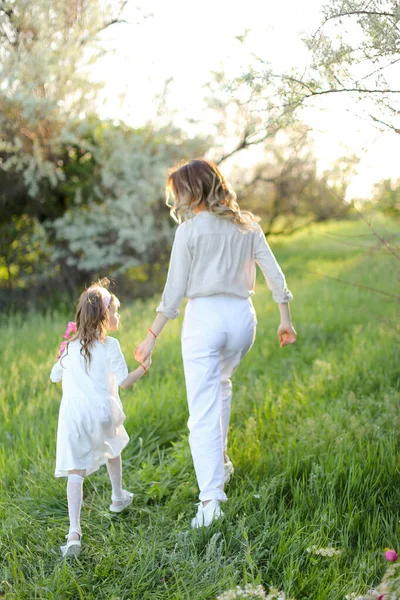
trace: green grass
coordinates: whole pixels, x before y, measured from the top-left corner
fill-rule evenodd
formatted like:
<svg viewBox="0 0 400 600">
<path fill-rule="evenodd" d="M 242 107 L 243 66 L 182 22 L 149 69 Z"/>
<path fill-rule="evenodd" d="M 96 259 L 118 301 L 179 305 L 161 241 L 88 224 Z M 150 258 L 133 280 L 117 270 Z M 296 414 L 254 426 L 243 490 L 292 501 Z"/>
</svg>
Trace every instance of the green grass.
<svg viewBox="0 0 400 600">
<path fill-rule="evenodd" d="M 85 480 L 82 520 L 84 546 L 79 559 L 61 560 L 58 549 L 68 528 L 65 481 L 54 478 L 56 425 L 61 388 L 49 382 L 49 372 L 69 314 L 18 315 L 2 323 L 0 353 L 0 471 L 2 479 L 0 493 L 0 597 L 11 599 L 138 599 L 208 600 L 237 585 L 258 584 L 277 587 L 296 600 L 339 600 L 351 592 L 364 593 L 380 581 L 385 570 L 383 548 L 396 546 L 400 537 L 400 384 L 398 300 L 331 279 L 338 278 L 400 295 L 400 262 L 383 251 L 371 237 L 352 237 L 370 232 L 361 222 L 332 223 L 272 244 L 295 297 L 291 313 L 299 335 L 297 345 L 280 350 L 277 341 L 278 311 L 260 278 L 254 302 L 258 316 L 257 341 L 234 377 L 234 397 L 230 436 L 230 455 L 237 469 L 224 508 L 226 518 L 205 531 L 190 531 L 189 522 L 194 513 L 197 491 L 187 440 L 187 414 L 179 339 L 181 318 L 169 324 L 158 343 L 150 376 L 141 380 L 134 389 L 121 394 L 127 416 L 126 427 L 132 439 L 123 454 L 125 485 L 137 494 L 131 510 L 117 517 L 108 512 L 110 491 L 105 468 Z M 122 307 L 123 324 L 118 336 L 131 366 L 134 346 L 141 340 L 153 318 L 159 298 Z M 340 549 L 342 554 L 329 558 L 310 554 L 306 549 L 313 546 Z M 378 230 L 394 236 L 399 225 L 378 221 Z"/>
</svg>

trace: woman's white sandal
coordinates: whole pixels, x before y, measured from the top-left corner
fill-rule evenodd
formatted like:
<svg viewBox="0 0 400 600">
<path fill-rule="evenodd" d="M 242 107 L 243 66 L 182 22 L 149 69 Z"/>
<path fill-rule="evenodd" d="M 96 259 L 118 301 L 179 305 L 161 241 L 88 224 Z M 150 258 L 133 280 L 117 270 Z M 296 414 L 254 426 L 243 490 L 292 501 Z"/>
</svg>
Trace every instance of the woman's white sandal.
<svg viewBox="0 0 400 600">
<path fill-rule="evenodd" d="M 67 543 L 66 545 L 60 547 L 63 558 L 71 556 L 78 556 L 81 550 L 81 532 L 76 531 L 72 531 L 66 535 Z M 70 534 L 75 533 L 79 535 L 79 540 L 68 540 Z"/>
<path fill-rule="evenodd" d="M 113 502 L 112 503 L 109 507 L 110 511 L 114 513 L 120 513 L 132 503 L 134 495 L 133 493 L 126 490 L 122 490 L 123 494 L 121 498 L 112 498 Z M 116 502 L 120 503 L 121 504 L 116 504 Z"/>
</svg>

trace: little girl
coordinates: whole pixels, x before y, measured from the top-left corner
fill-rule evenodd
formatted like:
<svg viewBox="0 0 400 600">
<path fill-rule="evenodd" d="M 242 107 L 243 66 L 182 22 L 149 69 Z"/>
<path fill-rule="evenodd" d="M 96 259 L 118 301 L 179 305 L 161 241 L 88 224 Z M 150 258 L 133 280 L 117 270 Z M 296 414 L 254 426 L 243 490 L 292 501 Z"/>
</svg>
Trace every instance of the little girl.
<svg viewBox="0 0 400 600">
<path fill-rule="evenodd" d="M 78 300 L 76 312 L 76 333 L 67 343 L 59 359 L 52 369 L 50 379 L 54 382 L 62 381 L 63 392 L 59 414 L 55 477 L 68 477 L 67 494 L 70 527 L 66 545 L 61 547 L 63 556 L 77 555 L 81 548 L 80 514 L 82 501 L 83 478 L 96 470 L 106 462 L 112 488 L 110 511 L 119 513 L 132 503 L 133 494 L 122 489 L 122 475 L 121 452 L 130 440 L 123 425 L 125 418 L 117 387 L 127 388 L 131 386 L 146 373 L 151 363 L 150 357 L 146 358 L 137 369 L 129 373 L 126 362 L 117 340 L 106 335 L 107 330 L 116 331 L 119 326 L 119 300 L 105 287 L 110 283 L 106 278 L 100 282 L 92 285 L 82 293 Z"/>
<path fill-rule="evenodd" d="M 231 376 L 252 345 L 255 337 L 256 317 L 250 297 L 254 292 L 256 263 L 260 267 L 279 307 L 281 320 L 278 330 L 281 347 L 296 342 L 296 333 L 292 325 L 288 303 L 293 298 L 286 285 L 285 278 L 270 249 L 256 219 L 250 212 L 240 210 L 235 194 L 215 164 L 203 159 L 191 161 L 172 171 L 167 181 L 167 205 L 171 207 L 171 214 L 180 224 L 182 217 L 190 217 L 177 228 L 171 255 L 167 279 L 158 313 L 145 340 L 135 349 L 135 359 L 142 361 L 149 358 L 157 338 L 168 320 L 178 317 L 180 304 L 184 296 L 188 298 L 182 332 L 182 350 L 189 411 L 189 441 L 200 493 L 200 503 L 196 517 L 192 521 L 192 528 L 207 526 L 222 514 L 219 503 L 227 499 L 223 488 L 235 470 L 227 454 L 227 439 L 232 391 Z"/>
</svg>

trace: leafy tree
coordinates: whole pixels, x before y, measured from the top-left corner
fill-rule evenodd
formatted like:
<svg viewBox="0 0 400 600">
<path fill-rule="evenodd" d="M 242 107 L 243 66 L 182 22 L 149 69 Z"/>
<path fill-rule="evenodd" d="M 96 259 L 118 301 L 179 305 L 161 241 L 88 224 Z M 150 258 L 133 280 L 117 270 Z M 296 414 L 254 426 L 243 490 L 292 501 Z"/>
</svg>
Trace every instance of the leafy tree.
<svg viewBox="0 0 400 600">
<path fill-rule="evenodd" d="M 343 201 L 352 171 L 357 160 L 354 156 L 340 159 L 330 170 L 320 175 L 309 137 L 309 130 L 293 114 L 269 116 L 266 120 L 262 103 L 268 100 L 262 87 L 242 86 L 238 89 L 232 86 L 223 71 L 216 71 L 207 85 L 206 103 L 214 122 L 213 129 L 214 144 L 209 153 L 210 157 L 223 167 L 225 172 L 230 173 L 241 205 L 261 216 L 265 234 L 291 233 L 313 222 L 345 217 L 351 205 Z"/>
<path fill-rule="evenodd" d="M 8 222 L 0 224 L 0 279 L 4 280 L 9 291 L 13 290 L 16 286 L 23 287 L 26 283 L 27 276 L 31 279 L 37 265 L 43 257 L 43 245 L 44 233 L 38 224 L 37 221 L 28 215 L 17 216 L 13 215 Z"/>
<path fill-rule="evenodd" d="M 400 179 L 386 179 L 375 185 L 372 202 L 373 206 L 377 206 L 377 208 L 385 214 L 396 218 L 400 218 Z"/>
<path fill-rule="evenodd" d="M 320 174 L 308 135 L 308 130 L 303 126 L 297 126 L 291 133 L 287 132 L 281 136 L 281 142 L 276 138 L 265 143 L 263 159 L 247 170 L 235 170 L 238 185 L 237 191 L 240 204 L 262 217 L 262 226 L 266 234 L 290 234 L 314 222 L 320 222 L 330 219 L 345 218 L 348 214 L 351 205 L 343 201 L 355 161 L 355 157 L 341 159 L 333 168 Z"/>
<path fill-rule="evenodd" d="M 93 131 L 93 142 L 86 145 L 86 153 L 95 166 L 95 184 L 92 189 L 91 202 L 72 204 L 62 216 L 49 225 L 53 232 L 54 244 L 52 260 L 82 274 L 84 278 L 91 274 L 107 273 L 115 276 L 123 274 L 141 265 L 155 266 L 171 241 L 173 229 L 165 204 L 164 187 L 168 169 L 174 162 L 197 155 L 203 155 L 207 148 L 207 141 L 201 138 L 189 139 L 179 130 L 171 126 L 156 131 L 150 126 L 137 130 L 122 125 L 116 126 L 104 122 Z"/>
<path fill-rule="evenodd" d="M 37 261 L 41 255 L 35 233 L 40 232 L 41 246 L 46 246 L 42 229 L 39 224 L 60 216 L 71 203 L 90 201 L 89 186 L 93 181 L 93 162 L 87 159 L 85 134 L 93 111 L 93 102 L 100 86 L 89 79 L 87 68 L 103 53 L 98 36 L 105 29 L 119 22 L 127 0 L 75 0 L 71 2 L 39 0 L 0 0 L 0 235 L 2 239 L 0 261 L 3 266 L 0 278 L 7 279 L 10 287 L 12 278 L 31 270 L 35 251 Z M 28 269 L 26 256 L 31 257 Z"/>
<path fill-rule="evenodd" d="M 400 109 L 399 65 L 400 57 L 400 6 L 398 0 L 331 0 L 323 6 L 323 19 L 316 33 L 303 39 L 310 52 L 310 61 L 307 67 L 301 74 L 296 71 L 280 73 L 262 57 L 258 57 L 245 74 L 238 79 L 237 85 L 246 84 L 258 91 L 260 108 L 267 115 L 270 122 L 278 121 L 289 117 L 308 102 L 327 95 L 349 94 L 355 99 L 362 114 L 367 114 L 378 124 L 399 133 L 400 127 L 398 120 Z"/>
<path fill-rule="evenodd" d="M 127 2 L 105 2 L 98 0 L 76 0 L 72 2 L 40 0 L 0 0 L 0 7 L 0 170 L 9 173 L 18 173 L 28 193 L 25 197 L 26 203 L 20 206 L 20 214 L 27 212 L 44 216 L 48 207 L 43 203 L 42 192 L 46 186 L 54 187 L 66 177 L 60 161 L 62 149 L 67 143 L 72 144 L 77 141 L 69 125 L 81 120 L 93 111 L 93 101 L 99 86 L 89 79 L 87 69 L 102 53 L 97 39 L 100 32 L 119 21 L 119 15 Z"/>
</svg>

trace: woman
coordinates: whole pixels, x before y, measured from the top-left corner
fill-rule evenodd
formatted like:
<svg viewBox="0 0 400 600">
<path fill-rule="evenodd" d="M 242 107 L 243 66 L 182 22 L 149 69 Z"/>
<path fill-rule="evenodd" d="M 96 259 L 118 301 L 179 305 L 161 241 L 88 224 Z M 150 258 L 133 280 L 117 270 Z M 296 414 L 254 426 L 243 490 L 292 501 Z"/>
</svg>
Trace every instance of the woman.
<svg viewBox="0 0 400 600">
<path fill-rule="evenodd" d="M 189 410 L 189 441 L 200 493 L 200 502 L 197 514 L 192 521 L 193 528 L 209 525 L 213 520 L 222 516 L 220 502 L 228 500 L 223 488 L 233 472 L 233 467 L 226 452 L 232 390 L 230 377 L 254 342 L 256 326 L 256 316 L 250 297 L 254 292 L 256 263 L 260 267 L 279 307 L 281 320 L 278 330 L 281 347 L 296 342 L 296 333 L 292 325 L 288 303 L 293 298 L 286 286 L 285 278 L 268 245 L 256 218 L 250 212 L 241 210 L 236 200 L 236 195 L 215 164 L 203 159 L 193 160 L 171 171 L 166 184 L 167 205 L 171 207 L 171 214 L 180 224 L 177 229 L 171 255 L 167 279 L 158 313 L 145 339 L 135 350 L 135 358 L 142 363 L 150 356 L 157 338 L 168 321 L 177 317 L 182 299 L 188 297 L 182 332 L 182 352 Z"/>
</svg>

